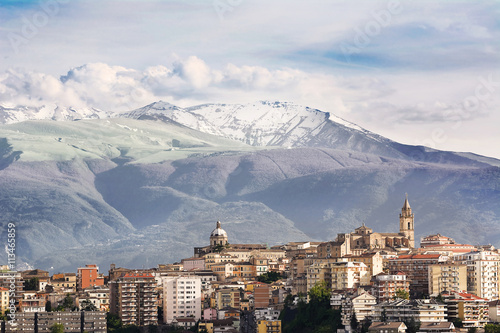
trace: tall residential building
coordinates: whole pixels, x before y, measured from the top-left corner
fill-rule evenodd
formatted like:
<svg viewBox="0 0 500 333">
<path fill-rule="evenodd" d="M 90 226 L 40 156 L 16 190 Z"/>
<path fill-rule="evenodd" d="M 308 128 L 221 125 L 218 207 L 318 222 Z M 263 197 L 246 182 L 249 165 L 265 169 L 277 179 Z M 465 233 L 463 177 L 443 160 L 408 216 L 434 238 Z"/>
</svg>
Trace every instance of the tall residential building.
<svg viewBox="0 0 500 333">
<path fill-rule="evenodd" d="M 267 284 L 260 284 L 254 286 L 254 292 L 253 290 L 254 300 L 254 308 L 267 308 L 269 305 L 271 301 L 272 295 L 272 291 L 271 287 Z"/>
<path fill-rule="evenodd" d="M 372 293 L 376 298 L 378 303 L 393 300 L 396 296 L 396 291 L 403 290 L 409 292 L 409 288 L 410 284 L 405 273 L 399 272 L 395 274 L 387 274 L 381 273 L 373 277 L 372 280 L 373 284 Z"/>
<path fill-rule="evenodd" d="M 2 314 L 6 311 L 10 304 L 9 303 L 9 289 L 2 287 L 0 287 L 0 310 Z"/>
<path fill-rule="evenodd" d="M 192 317 L 197 320 L 201 319 L 202 313 L 202 305 L 201 300 L 202 296 L 201 289 L 201 278 L 198 276 L 194 276 L 168 276 L 162 278 L 163 292 L 163 314 L 164 322 L 168 324 L 172 323 L 177 317 Z"/>
<path fill-rule="evenodd" d="M 326 281 L 328 286 L 333 290 L 338 290 L 354 288 L 361 286 L 369 285 L 370 279 L 368 268 L 364 263 L 360 262 L 347 261 L 346 259 L 339 259 L 339 261 L 334 262 L 320 263 L 316 262 L 307 269 L 307 292 L 319 281 Z"/>
<path fill-rule="evenodd" d="M 374 307 L 377 304 L 376 297 L 364 292 L 359 295 L 345 297 L 341 303 L 341 319 L 343 325 L 350 325 L 351 318 L 355 313 L 357 321 L 361 321 L 368 317 L 373 317 L 373 313 Z"/>
<path fill-rule="evenodd" d="M 401 255 L 396 258 L 388 260 L 388 266 L 390 274 L 397 274 L 398 272 L 402 272 L 406 274 L 407 278 L 410 282 L 410 294 L 415 298 L 420 298 L 424 295 L 427 295 L 429 291 L 428 280 L 428 266 L 434 264 L 447 261 L 448 257 L 440 254 L 413 254 L 409 255 Z"/>
<path fill-rule="evenodd" d="M 215 291 L 215 305 L 216 309 L 220 310 L 224 308 L 240 308 L 241 293 L 240 289 L 228 288 L 223 288 Z"/>
<path fill-rule="evenodd" d="M 81 291 L 86 288 L 96 286 L 104 286 L 104 277 L 99 274 L 99 267 L 96 265 L 87 265 L 82 268 L 78 268 L 77 277 L 76 276 L 77 286 L 77 290 Z"/>
<path fill-rule="evenodd" d="M 500 281 L 499 277 L 500 273 L 500 253 L 489 251 L 476 251 L 454 256 L 455 260 L 467 265 L 467 291 L 481 298 L 492 300 L 499 298 Z"/>
<path fill-rule="evenodd" d="M 123 324 L 128 324 L 140 326 L 154 325 L 158 325 L 157 314 L 157 295 L 155 289 L 156 283 L 153 275 L 146 273 L 124 273 L 122 276 L 109 283 L 110 293 L 110 312 L 119 316 Z"/>
<path fill-rule="evenodd" d="M 453 262 L 444 262 L 446 263 L 433 264 L 428 266 L 429 295 L 437 296 L 439 294 L 446 291 L 467 291 L 467 265 Z"/>
<path fill-rule="evenodd" d="M 450 292 L 452 293 L 442 295 L 448 308 L 448 320 L 452 321 L 455 319 L 461 319 L 464 327 L 466 328 L 471 327 L 483 327 L 489 320 L 488 305 L 488 301 L 485 299 L 472 294 L 460 292 Z"/>
<path fill-rule="evenodd" d="M 2 287 L 10 290 L 13 283 L 15 286 L 15 295 L 14 297 L 16 306 L 19 305 L 19 301 L 23 298 L 24 280 L 20 272 L 13 272 L 8 269 L 6 265 L 1 268 L 5 268 L 5 269 L 0 270 L 0 287 Z"/>
</svg>

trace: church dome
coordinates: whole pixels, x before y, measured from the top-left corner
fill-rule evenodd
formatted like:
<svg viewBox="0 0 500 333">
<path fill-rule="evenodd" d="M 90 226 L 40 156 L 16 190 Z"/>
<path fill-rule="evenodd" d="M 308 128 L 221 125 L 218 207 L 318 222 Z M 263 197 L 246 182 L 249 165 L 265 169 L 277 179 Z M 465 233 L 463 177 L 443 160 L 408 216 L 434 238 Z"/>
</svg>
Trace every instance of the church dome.
<svg viewBox="0 0 500 333">
<path fill-rule="evenodd" d="M 221 224 L 220 221 L 217 221 L 217 223 L 216 228 L 212 231 L 211 236 L 212 237 L 222 236 L 226 236 L 227 238 L 227 234 L 225 230 L 221 228 Z"/>
</svg>

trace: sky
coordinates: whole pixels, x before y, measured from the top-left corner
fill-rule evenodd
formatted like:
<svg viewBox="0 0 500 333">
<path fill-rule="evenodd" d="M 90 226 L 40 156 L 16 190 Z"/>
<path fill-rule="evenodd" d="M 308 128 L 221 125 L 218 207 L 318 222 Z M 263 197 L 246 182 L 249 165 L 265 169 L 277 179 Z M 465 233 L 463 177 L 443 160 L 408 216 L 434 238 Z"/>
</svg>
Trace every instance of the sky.
<svg viewBox="0 0 500 333">
<path fill-rule="evenodd" d="M 59 105 L 80 108 L 89 107 L 118 112 L 134 109 L 161 100 L 183 107 L 207 103 L 246 103 L 264 100 L 292 102 L 329 112 L 398 142 L 445 150 L 464 151 L 500 158 L 500 1 L 443 1 L 307 0 L 158 0 L 154 1 L 64 0 L 1 0 L 0 5 L 0 107 Z"/>
</svg>

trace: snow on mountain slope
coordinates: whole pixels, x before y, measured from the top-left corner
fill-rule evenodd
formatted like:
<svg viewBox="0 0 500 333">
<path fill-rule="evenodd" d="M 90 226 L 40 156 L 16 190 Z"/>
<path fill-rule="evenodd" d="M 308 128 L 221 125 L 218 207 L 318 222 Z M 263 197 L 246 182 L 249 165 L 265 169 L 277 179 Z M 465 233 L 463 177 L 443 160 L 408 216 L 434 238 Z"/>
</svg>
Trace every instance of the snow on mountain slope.
<svg viewBox="0 0 500 333">
<path fill-rule="evenodd" d="M 70 122 L 41 120 L 37 121 L 29 121 L 7 125 L 0 125 L 1 136 L 6 139 L 12 150 L 16 152 L 21 161 L 39 161 L 54 160 L 59 161 L 70 160 L 74 158 L 99 159 L 111 159 L 118 158 L 132 160 L 139 163 L 154 163 L 166 160 L 174 160 L 187 157 L 196 154 L 210 154 L 231 151 L 255 151 L 259 147 L 252 147 L 239 142 L 199 132 L 177 124 L 121 118 L 83 120 Z"/>
<path fill-rule="evenodd" d="M 199 131 L 243 142 L 253 146 L 308 147 L 321 147 L 360 152 L 374 154 L 387 157 L 424 162 L 472 166 L 500 165 L 500 161 L 495 159 L 475 155 L 441 151 L 426 147 L 401 144 L 367 130 L 330 113 L 286 102 L 270 102 L 266 101 L 244 104 L 207 104 L 185 108 L 181 108 L 165 102 L 160 101 L 130 112 L 124 113 L 118 116 L 139 119 L 154 119 L 166 122 L 175 122 Z"/>
<path fill-rule="evenodd" d="M 270 146 L 293 147 L 319 146 L 343 149 L 348 149 L 394 157 L 404 157 L 399 151 L 391 146 L 392 141 L 362 128 L 330 113 L 286 102 L 270 102 L 266 101 L 244 104 L 206 104 L 183 109 L 161 101 L 130 112 L 124 113 L 119 116 L 140 119 L 150 119 L 171 120 L 186 126 L 203 132 L 236 140 L 255 146 Z"/>
<path fill-rule="evenodd" d="M 50 105 L 45 105 L 38 107 L 17 106 L 17 107 L 10 106 L 6 104 L 0 104 L 0 124 L 10 124 L 30 120 L 56 120 L 58 121 L 84 119 L 93 119 L 106 118 L 110 117 L 113 113 L 91 108 L 83 108 L 63 107 L 52 104 Z"/>
</svg>

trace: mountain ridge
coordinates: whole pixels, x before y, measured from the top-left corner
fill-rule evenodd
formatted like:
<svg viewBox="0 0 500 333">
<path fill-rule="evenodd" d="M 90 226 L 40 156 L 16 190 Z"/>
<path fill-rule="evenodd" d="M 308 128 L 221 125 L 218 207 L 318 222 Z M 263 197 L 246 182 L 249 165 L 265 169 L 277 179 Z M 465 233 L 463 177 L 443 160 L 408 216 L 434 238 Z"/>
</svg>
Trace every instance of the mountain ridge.
<svg viewBox="0 0 500 333">
<path fill-rule="evenodd" d="M 259 102 L 259 109 L 253 114 L 246 114 L 252 104 L 233 105 L 222 111 L 223 104 L 212 104 L 183 109 L 170 104 L 156 105 L 157 110 L 136 110 L 118 117 L 72 121 L 32 120 L 0 126 L 0 223 L 5 238 L 6 222 L 16 221 L 18 228 L 18 260 L 43 269 L 73 270 L 92 261 L 103 267 L 115 262 L 122 266 L 137 267 L 175 261 L 192 255 L 192 247 L 205 245 L 216 220 L 220 219 L 232 242 L 277 244 L 289 241 L 332 240 L 338 232 L 349 232 L 363 223 L 382 232 L 396 230 L 404 193 L 408 192 L 416 220 L 416 237 L 439 232 L 462 242 L 500 244 L 500 161 L 474 154 L 449 152 L 401 144 L 374 134 L 369 137 L 354 125 L 335 123 L 332 114 L 291 104 Z M 209 131 L 219 131 L 217 137 Z M 301 119 L 309 115 L 315 119 Z"/>
</svg>

